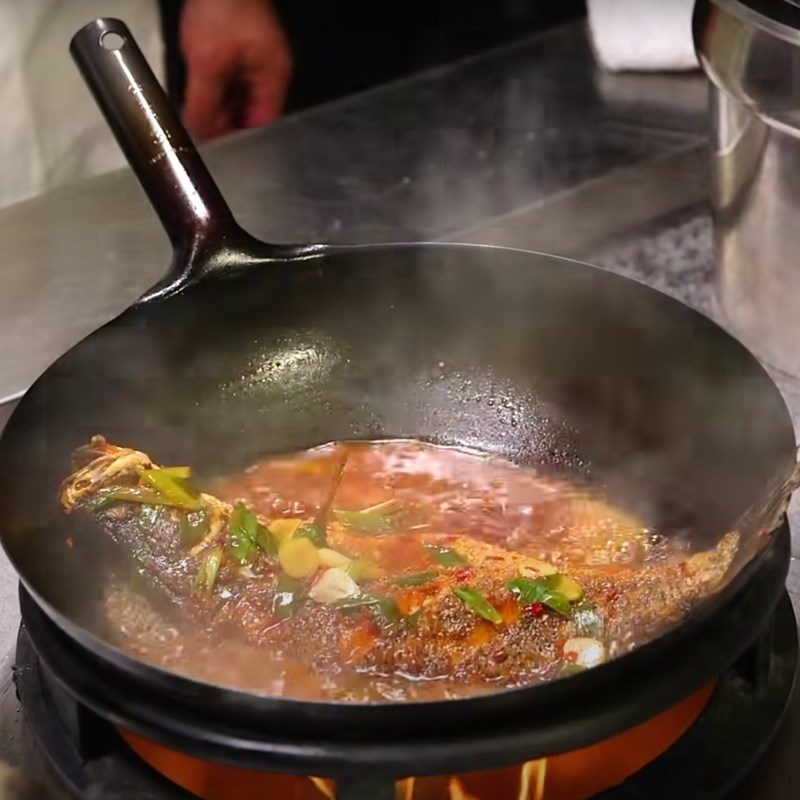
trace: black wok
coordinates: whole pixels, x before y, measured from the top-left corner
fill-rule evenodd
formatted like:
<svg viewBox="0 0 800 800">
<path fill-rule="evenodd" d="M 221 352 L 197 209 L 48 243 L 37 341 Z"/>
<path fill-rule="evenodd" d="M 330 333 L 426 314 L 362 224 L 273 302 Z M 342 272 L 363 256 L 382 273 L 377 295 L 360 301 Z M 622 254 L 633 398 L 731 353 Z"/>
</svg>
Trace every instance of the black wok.
<svg viewBox="0 0 800 800">
<path fill-rule="evenodd" d="M 208 729 L 208 753 L 223 741 L 249 742 L 246 761 L 300 771 L 344 770 L 356 761 L 419 774 L 440 768 L 443 745 L 460 736 L 459 762 L 451 749 L 449 767 L 475 768 L 579 745 L 626 727 L 678 700 L 721 672 L 751 641 L 771 613 L 781 592 L 789 556 L 787 528 L 763 536 L 764 520 L 745 513 L 767 505 L 794 465 L 793 428 L 781 395 L 755 358 L 710 320 L 645 286 L 577 262 L 529 252 L 466 245 L 402 244 L 370 247 L 275 246 L 252 239 L 237 224 L 122 22 L 100 19 L 77 33 L 71 49 L 130 162 L 166 228 L 176 252 L 169 275 L 139 302 L 66 353 L 36 381 L 10 419 L 0 441 L 0 535 L 42 625 L 52 625 L 62 646 L 65 683 L 106 717 L 171 743 L 185 742 L 186 719 L 202 720 Z M 577 472 L 667 535 L 687 537 L 695 550 L 711 547 L 738 524 L 744 539 L 737 563 L 724 590 L 676 628 L 635 652 L 589 672 L 542 686 L 430 704 L 345 705 L 270 698 L 210 685 L 143 664 L 105 642 L 96 616 L 107 567 L 102 545 L 77 539 L 56 501 L 72 450 L 92 436 L 143 449 L 161 463 L 191 463 L 202 477 L 241 468 L 265 452 L 291 451 L 338 439 L 408 437 L 480 448 L 557 474 Z M 91 671 L 93 679 L 68 678 L 66 664 Z"/>
</svg>

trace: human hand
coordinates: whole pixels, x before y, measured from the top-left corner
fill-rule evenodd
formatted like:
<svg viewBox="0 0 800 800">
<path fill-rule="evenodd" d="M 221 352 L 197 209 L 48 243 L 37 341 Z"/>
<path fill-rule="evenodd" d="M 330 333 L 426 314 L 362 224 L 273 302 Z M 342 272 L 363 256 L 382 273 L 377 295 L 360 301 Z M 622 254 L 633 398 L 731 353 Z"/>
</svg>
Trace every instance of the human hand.
<svg viewBox="0 0 800 800">
<path fill-rule="evenodd" d="M 186 0 L 180 21 L 180 43 L 187 69 L 187 82 L 183 115 L 187 127 L 198 139 L 209 139 L 241 127 L 254 127 L 268 124 L 281 114 L 291 74 L 291 54 L 288 42 L 279 20 L 268 0 Z M 233 99 L 237 92 L 241 93 L 238 103 Z"/>
</svg>

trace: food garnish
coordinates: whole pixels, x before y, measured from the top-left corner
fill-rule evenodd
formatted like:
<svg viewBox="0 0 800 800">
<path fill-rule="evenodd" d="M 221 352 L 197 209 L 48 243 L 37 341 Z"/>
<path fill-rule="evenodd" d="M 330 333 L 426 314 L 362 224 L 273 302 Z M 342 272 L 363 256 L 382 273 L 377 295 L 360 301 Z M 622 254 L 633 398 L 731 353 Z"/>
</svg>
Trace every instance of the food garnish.
<svg viewBox="0 0 800 800">
<path fill-rule="evenodd" d="M 223 551 L 221 547 L 217 546 L 212 548 L 205 553 L 201 560 L 194 584 L 196 588 L 201 589 L 205 594 L 210 595 L 214 587 L 219 573 L 223 558 Z"/>
<path fill-rule="evenodd" d="M 468 565 L 468 561 L 458 552 L 454 549 L 449 547 L 432 544 L 426 544 L 425 549 L 436 562 L 442 566 L 447 567 L 456 567 Z"/>
<path fill-rule="evenodd" d="M 462 600 L 467 607 L 476 614 L 493 623 L 498 624 L 502 623 L 503 619 L 501 615 L 497 610 L 475 587 L 466 586 L 453 587 L 453 593 Z"/>
</svg>

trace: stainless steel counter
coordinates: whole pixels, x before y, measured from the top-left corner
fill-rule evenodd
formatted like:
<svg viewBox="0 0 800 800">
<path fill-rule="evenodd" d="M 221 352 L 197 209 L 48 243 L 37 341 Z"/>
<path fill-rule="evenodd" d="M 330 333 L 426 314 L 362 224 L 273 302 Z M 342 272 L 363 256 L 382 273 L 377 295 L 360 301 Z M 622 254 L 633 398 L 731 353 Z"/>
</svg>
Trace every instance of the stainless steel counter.
<svg viewBox="0 0 800 800">
<path fill-rule="evenodd" d="M 255 234 L 271 241 L 336 241 L 454 240 L 503 244 L 579 256 L 655 285 L 714 316 L 710 225 L 701 202 L 707 194 L 705 139 L 706 88 L 702 76 L 608 76 L 596 71 L 583 27 L 572 25 L 286 119 L 269 129 L 235 136 L 206 150 L 209 165 L 241 222 Z M 170 257 L 167 242 L 134 179 L 125 171 L 82 183 L 0 212 L 0 241 L 4 245 L 0 303 L 0 399 L 24 390 L 47 364 L 85 334 L 120 311 L 163 273 Z M 7 674 L 18 621 L 14 572 L 0 555 L 0 668 Z M 16 725 L 0 690 L 0 755 L 26 760 L 4 733 Z M 800 782 L 797 767 L 786 757 L 762 788 Z M 778 376 L 795 417 L 800 417 L 800 382 Z M 796 608 L 800 608 L 800 566 L 794 560 L 790 583 Z M 0 406 L 0 426 L 11 405 Z M 800 710 L 792 723 L 800 729 Z"/>
</svg>

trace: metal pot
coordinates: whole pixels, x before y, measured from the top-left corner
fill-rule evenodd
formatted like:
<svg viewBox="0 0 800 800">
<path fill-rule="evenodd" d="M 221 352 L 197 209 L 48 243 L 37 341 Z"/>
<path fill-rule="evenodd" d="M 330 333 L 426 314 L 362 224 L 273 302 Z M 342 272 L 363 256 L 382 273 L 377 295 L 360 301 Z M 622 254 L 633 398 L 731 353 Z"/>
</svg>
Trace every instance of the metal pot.
<svg viewBox="0 0 800 800">
<path fill-rule="evenodd" d="M 800 374 L 800 276 L 796 261 L 800 247 L 800 80 L 800 4 L 789 0 L 697 0 L 694 17 L 694 37 L 699 59 L 711 82 L 712 156 L 712 206 L 714 215 L 718 295 L 722 309 L 732 330 L 768 364 L 795 375 Z"/>
</svg>

